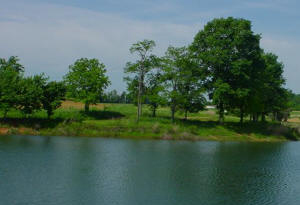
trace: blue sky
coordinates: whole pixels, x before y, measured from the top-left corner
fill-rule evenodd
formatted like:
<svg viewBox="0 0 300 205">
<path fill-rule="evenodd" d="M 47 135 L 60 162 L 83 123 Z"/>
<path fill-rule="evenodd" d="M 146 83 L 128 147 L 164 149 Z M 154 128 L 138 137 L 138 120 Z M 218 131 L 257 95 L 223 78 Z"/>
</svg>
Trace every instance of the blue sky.
<svg viewBox="0 0 300 205">
<path fill-rule="evenodd" d="M 208 21 L 218 17 L 226 17 L 230 16 L 252 20 L 254 32 L 262 34 L 261 46 L 266 50 L 276 53 L 285 66 L 285 76 L 287 80 L 287 87 L 300 94 L 300 71 L 299 67 L 300 33 L 300 1 L 294 0 L 212 0 L 208 1 L 194 0 L 151 0 L 147 1 L 135 0 L 122 1 L 118 0 L 6 0 L 0 0 L 1 5 L 0 12 L 0 57 L 19 56 L 26 69 L 26 74 L 34 74 L 43 72 L 48 75 L 54 80 L 59 80 L 68 70 L 68 66 L 80 57 L 97 58 L 106 65 L 112 84 L 109 89 L 116 89 L 121 92 L 126 89 L 123 79 L 123 69 L 126 62 L 135 59 L 129 52 L 129 48 L 132 43 L 146 38 L 155 40 L 157 44 L 154 53 L 161 56 L 169 45 L 180 46 L 187 45 L 192 42 L 194 36 Z"/>
</svg>

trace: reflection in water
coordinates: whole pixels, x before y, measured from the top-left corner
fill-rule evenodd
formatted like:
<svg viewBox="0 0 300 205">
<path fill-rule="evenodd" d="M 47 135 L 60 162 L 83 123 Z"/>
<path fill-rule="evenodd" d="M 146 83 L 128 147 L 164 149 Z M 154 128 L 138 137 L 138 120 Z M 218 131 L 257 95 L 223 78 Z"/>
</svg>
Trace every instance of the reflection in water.
<svg viewBox="0 0 300 205">
<path fill-rule="evenodd" d="M 300 203 L 300 178 L 299 174 L 300 168 L 300 143 L 251 143 L 187 142 L 152 141 L 79 138 L 49 137 L 0 137 L 0 190 L 1 204 L 62 204 L 66 205 L 87 204 L 129 204 L 162 204 L 166 205 L 199 204 L 209 205 L 214 204 L 246 204 L 284 204 L 295 205 Z"/>
<path fill-rule="evenodd" d="M 212 178 L 215 181 L 211 187 L 213 189 L 208 193 L 220 194 L 223 201 L 219 202 L 230 204 L 231 200 L 239 204 L 275 204 L 277 193 L 276 187 L 280 187 L 283 188 L 284 184 L 280 184 L 280 180 L 276 179 L 272 172 L 277 173 L 281 173 L 281 167 L 278 162 L 281 157 L 281 150 L 284 149 L 284 144 L 277 143 L 273 144 L 247 143 L 234 143 L 230 144 L 218 144 L 214 157 L 214 161 L 212 165 L 215 169 L 212 173 Z M 282 189 L 279 191 L 286 191 Z"/>
</svg>

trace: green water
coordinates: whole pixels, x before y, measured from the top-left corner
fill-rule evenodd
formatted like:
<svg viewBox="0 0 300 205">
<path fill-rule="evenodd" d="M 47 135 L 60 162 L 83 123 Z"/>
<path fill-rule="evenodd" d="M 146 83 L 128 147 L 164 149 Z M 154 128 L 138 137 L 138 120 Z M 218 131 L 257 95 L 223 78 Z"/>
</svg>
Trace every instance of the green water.
<svg viewBox="0 0 300 205">
<path fill-rule="evenodd" d="M 90 205 L 94 204 L 109 205 L 119 204 L 124 205 L 191 205 L 195 204 L 208 205 L 263 205 L 268 204 L 277 205 L 300 205 L 300 143 L 268 143 L 206 142 L 145 141 L 92 138 L 37 137 L 0 137 L 0 205 Z"/>
</svg>

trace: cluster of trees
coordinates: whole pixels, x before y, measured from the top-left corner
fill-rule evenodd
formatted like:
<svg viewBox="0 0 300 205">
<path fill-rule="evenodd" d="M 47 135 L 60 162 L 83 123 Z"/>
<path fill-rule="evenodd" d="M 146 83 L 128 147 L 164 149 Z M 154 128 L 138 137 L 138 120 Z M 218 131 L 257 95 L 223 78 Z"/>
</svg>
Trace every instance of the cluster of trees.
<svg viewBox="0 0 300 205">
<path fill-rule="evenodd" d="M 224 121 L 224 115 L 225 111 L 231 112 L 239 115 L 242 124 L 245 116 L 249 115 L 252 121 L 258 121 L 260 116 L 263 122 L 268 114 L 272 114 L 275 119 L 281 120 L 282 116 L 280 113 L 288 109 L 288 99 L 289 91 L 284 88 L 285 80 L 283 76 L 283 65 L 275 54 L 265 52 L 260 46 L 260 42 L 261 36 L 253 33 L 251 26 L 251 21 L 229 17 L 212 20 L 205 25 L 204 29 L 199 31 L 191 45 L 184 47 L 177 48 L 170 46 L 163 57 L 158 57 L 151 54 L 156 42 L 149 40 L 145 40 L 134 44 L 130 49 L 131 53 L 138 53 L 138 60 L 135 62 L 128 62 L 125 68 L 125 72 L 129 74 L 125 79 L 128 85 L 128 91 L 134 99 L 138 106 L 137 120 L 142 112 L 142 104 L 147 102 L 151 106 L 154 117 L 156 108 L 160 105 L 169 105 L 171 110 L 173 122 L 175 110 L 181 109 L 185 111 L 186 116 L 188 112 L 196 112 L 203 109 L 206 101 L 203 94 L 206 93 L 218 109 L 219 119 L 221 123 Z"/>
<path fill-rule="evenodd" d="M 19 63 L 19 59 L 15 56 L 11 56 L 8 60 L 4 59 L 0 59 L 0 109 L 3 113 L 5 119 L 9 110 L 14 108 L 19 110 L 26 116 L 30 114 L 37 110 L 44 109 L 47 111 L 48 117 L 52 115 L 54 110 L 58 108 L 61 104 L 61 101 L 64 100 L 66 89 L 65 85 L 61 82 L 51 81 L 49 82 L 47 76 L 46 78 L 43 74 L 26 77 L 24 75 L 24 67 Z"/>
<path fill-rule="evenodd" d="M 100 96 L 100 102 L 107 103 L 120 103 L 127 104 L 131 103 L 131 98 L 124 90 L 122 93 L 118 94 L 119 93 L 115 90 L 114 90 L 107 92 Z"/>
<path fill-rule="evenodd" d="M 248 20 L 229 17 L 212 20 L 205 25 L 204 29 L 200 30 L 190 45 L 185 47 L 176 47 L 170 46 L 161 58 L 153 54 L 153 48 L 157 45 L 151 40 L 140 41 L 132 45 L 130 52 L 137 55 L 137 60 L 126 64 L 125 71 L 128 75 L 125 79 L 128 86 L 128 94 L 124 92 L 120 95 L 114 90 L 105 94 L 104 91 L 110 83 L 104 64 L 95 59 L 80 58 L 69 67 L 69 71 L 64 77 L 62 82 L 50 81 L 44 74 L 24 77 L 24 68 L 19 62 L 18 57 L 11 57 L 7 60 L 0 58 L 0 108 L 6 117 L 8 111 L 13 108 L 21 111 L 26 115 L 30 114 L 37 110 L 46 109 L 49 118 L 59 106 L 66 96 L 82 101 L 85 105 L 85 111 L 89 111 L 89 106 L 100 101 L 112 103 L 134 103 L 138 106 L 137 117 L 138 122 L 142 113 L 142 104 L 149 104 L 154 117 L 159 106 L 169 106 L 173 122 L 176 110 L 184 110 L 186 119 L 189 112 L 197 112 L 205 108 L 207 95 L 218 110 L 219 122 L 223 123 L 225 110 L 239 115 L 242 124 L 247 114 L 254 121 L 258 121 L 259 116 L 263 122 L 268 114 L 272 114 L 274 119 L 281 120 L 292 103 L 287 99 L 292 99 L 294 103 L 299 104 L 299 96 L 293 94 L 284 88 L 285 80 L 283 76 L 283 65 L 275 54 L 265 52 L 260 46 L 261 36 L 254 33 Z"/>
<path fill-rule="evenodd" d="M 106 74 L 105 66 L 96 59 L 90 59 L 84 58 L 77 60 L 74 64 L 69 66 L 69 72 L 64 76 L 64 80 L 60 82 L 48 80 L 50 79 L 43 74 L 26 77 L 24 75 L 24 67 L 19 63 L 19 59 L 13 56 L 8 59 L 0 59 L 0 109 L 3 113 L 5 119 L 10 109 L 16 109 L 21 111 L 26 116 L 36 111 L 43 109 L 47 111 L 48 119 L 53 114 L 54 110 L 60 106 L 66 95 L 69 97 L 75 98 L 84 102 L 85 104 L 85 111 L 89 111 L 89 105 L 99 102 L 99 97 L 110 83 Z"/>
<path fill-rule="evenodd" d="M 64 81 L 67 87 L 68 91 L 68 97 L 71 97 L 81 101 L 85 104 L 85 112 L 89 112 L 89 105 L 99 102 L 99 98 L 110 83 L 107 75 L 106 77 L 106 72 L 105 65 L 96 59 L 81 58 L 77 60 L 74 64 L 69 66 L 69 71 L 64 77 Z"/>
<path fill-rule="evenodd" d="M 147 103 L 150 107 L 155 118 L 157 106 L 163 106 L 168 105 L 171 110 L 172 122 L 175 118 L 175 112 L 180 109 L 184 110 L 186 119 L 188 112 L 197 112 L 203 109 L 206 102 L 204 95 L 203 83 L 201 79 L 201 74 L 199 71 L 197 62 L 191 55 L 188 48 L 185 47 L 177 48 L 170 46 L 163 57 L 158 57 L 152 54 L 152 50 L 155 46 L 155 42 L 151 40 L 146 40 L 135 43 L 131 48 L 130 51 L 138 54 L 139 58 L 135 63 L 129 62 L 125 68 L 125 72 L 132 75 L 125 78 L 128 85 L 128 90 L 130 95 L 138 106 L 137 119 L 138 121 L 142 112 L 142 104 Z"/>
<path fill-rule="evenodd" d="M 300 111 L 300 94 L 296 94 L 290 93 L 289 102 L 289 107 L 293 110 L 295 110 Z"/>
</svg>

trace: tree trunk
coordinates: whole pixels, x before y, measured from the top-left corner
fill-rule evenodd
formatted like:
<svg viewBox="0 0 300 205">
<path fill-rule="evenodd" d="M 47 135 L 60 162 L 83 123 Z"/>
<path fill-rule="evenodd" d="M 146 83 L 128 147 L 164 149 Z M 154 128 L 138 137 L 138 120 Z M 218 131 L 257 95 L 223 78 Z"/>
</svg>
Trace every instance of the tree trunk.
<svg viewBox="0 0 300 205">
<path fill-rule="evenodd" d="M 265 113 L 262 113 L 262 117 L 261 118 L 262 122 L 265 122 L 266 120 Z"/>
<path fill-rule="evenodd" d="M 244 112 L 242 108 L 240 108 L 240 123 L 243 124 L 244 118 Z"/>
<path fill-rule="evenodd" d="M 52 114 L 52 111 L 50 110 L 48 110 L 47 113 L 47 117 L 49 120 Z"/>
<path fill-rule="evenodd" d="M 258 113 L 254 113 L 253 116 L 253 122 L 258 122 Z"/>
<path fill-rule="evenodd" d="M 152 111 L 152 117 L 156 117 L 156 107 L 154 107 Z"/>
<path fill-rule="evenodd" d="M 174 124 L 175 120 L 175 106 L 172 106 L 171 109 L 171 113 L 172 121 Z"/>
<path fill-rule="evenodd" d="M 277 112 L 273 112 L 273 121 L 276 121 L 277 119 Z"/>
<path fill-rule="evenodd" d="M 187 120 L 187 116 L 188 112 L 186 108 L 185 113 L 185 118 L 183 119 Z"/>
<path fill-rule="evenodd" d="M 139 81 L 138 96 L 138 107 L 137 118 L 137 122 L 139 122 L 141 114 L 142 114 L 142 104 L 141 100 L 142 92 L 143 76 L 143 74 L 140 74 Z"/>
<path fill-rule="evenodd" d="M 89 103 L 85 103 L 85 112 L 89 112 Z"/>
<path fill-rule="evenodd" d="M 219 108 L 219 123 L 222 124 L 224 123 L 224 108 L 222 103 Z"/>
<path fill-rule="evenodd" d="M 6 109 L 5 108 L 4 113 L 3 119 L 6 119 L 8 111 L 8 109 Z"/>
</svg>

